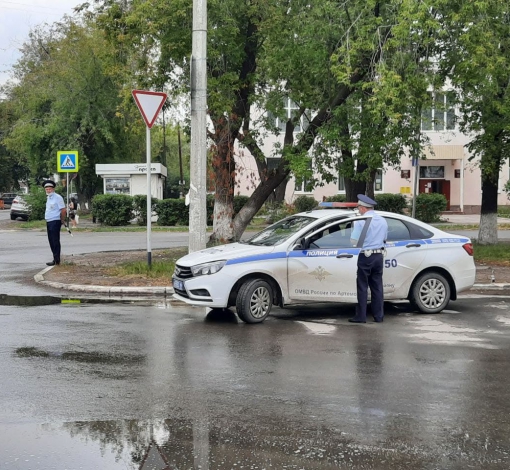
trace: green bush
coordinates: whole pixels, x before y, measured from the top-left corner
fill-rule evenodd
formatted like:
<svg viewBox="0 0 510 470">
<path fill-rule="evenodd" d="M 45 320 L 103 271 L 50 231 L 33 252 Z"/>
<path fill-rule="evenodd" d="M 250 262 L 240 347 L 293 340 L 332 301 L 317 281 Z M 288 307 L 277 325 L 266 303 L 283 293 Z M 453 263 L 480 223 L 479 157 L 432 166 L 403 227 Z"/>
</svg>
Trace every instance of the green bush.
<svg viewBox="0 0 510 470">
<path fill-rule="evenodd" d="M 47 196 L 44 189 L 39 185 L 32 185 L 28 194 L 22 196 L 23 198 L 30 207 L 30 213 L 29 220 L 44 220 L 45 216 L 46 204 Z"/>
<path fill-rule="evenodd" d="M 137 220 L 138 225 L 143 226 L 147 224 L 147 195 L 133 195 L 133 213 Z M 154 213 L 156 206 L 158 200 L 152 197 L 151 202 L 151 211 Z"/>
<path fill-rule="evenodd" d="M 234 196 L 234 202 L 233 200 L 234 210 L 234 217 L 236 216 L 249 199 L 249 197 L 248 196 L 244 196 L 238 195 L 240 196 Z"/>
<path fill-rule="evenodd" d="M 128 225 L 130 221 L 134 218 L 133 207 L 133 197 L 125 194 L 97 194 L 92 200 L 92 215 L 102 224 L 110 226 L 115 226 Z"/>
<path fill-rule="evenodd" d="M 314 209 L 318 207 L 318 202 L 313 197 L 304 195 L 299 195 L 301 196 L 297 197 L 293 204 L 297 212 L 304 212 L 309 211 Z"/>
<path fill-rule="evenodd" d="M 289 205 L 284 202 L 280 202 L 276 203 L 264 203 L 264 211 L 259 213 L 266 215 L 266 222 L 270 224 L 274 223 L 284 218 L 297 212 L 293 205 Z"/>
<path fill-rule="evenodd" d="M 376 210 L 391 212 L 399 214 L 403 214 L 408 205 L 407 201 L 404 195 L 398 194 L 385 193 L 375 196 L 375 200 L 377 203 Z"/>
<path fill-rule="evenodd" d="M 185 199 L 165 199 L 157 202 L 154 209 L 158 217 L 157 225 L 164 226 L 173 226 L 178 225 L 189 226 L 189 206 L 185 206 Z"/>
<path fill-rule="evenodd" d="M 440 213 L 446 209 L 447 205 L 447 200 L 444 195 L 437 193 L 419 193 L 416 197 L 415 215 L 417 219 L 427 223 L 436 222 L 440 220 Z"/>
<path fill-rule="evenodd" d="M 337 194 L 332 196 L 326 197 L 325 202 L 346 202 L 346 195 L 344 194 Z"/>
</svg>

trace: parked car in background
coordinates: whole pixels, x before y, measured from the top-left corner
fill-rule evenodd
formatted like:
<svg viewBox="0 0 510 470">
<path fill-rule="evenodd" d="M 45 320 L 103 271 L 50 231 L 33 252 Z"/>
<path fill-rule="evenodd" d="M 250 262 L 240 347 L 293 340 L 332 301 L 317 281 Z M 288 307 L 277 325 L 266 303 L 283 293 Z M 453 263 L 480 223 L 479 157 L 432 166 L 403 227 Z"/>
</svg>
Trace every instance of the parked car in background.
<svg viewBox="0 0 510 470">
<path fill-rule="evenodd" d="M 2 200 L 4 204 L 4 206 L 10 206 L 17 195 L 16 193 L 2 193 L 0 197 L 0 200 Z"/>
<path fill-rule="evenodd" d="M 30 208 L 29 206 L 22 197 L 23 196 L 16 195 L 11 205 L 10 210 L 10 219 L 13 220 L 20 218 L 24 220 L 28 220 L 30 215 Z"/>
</svg>

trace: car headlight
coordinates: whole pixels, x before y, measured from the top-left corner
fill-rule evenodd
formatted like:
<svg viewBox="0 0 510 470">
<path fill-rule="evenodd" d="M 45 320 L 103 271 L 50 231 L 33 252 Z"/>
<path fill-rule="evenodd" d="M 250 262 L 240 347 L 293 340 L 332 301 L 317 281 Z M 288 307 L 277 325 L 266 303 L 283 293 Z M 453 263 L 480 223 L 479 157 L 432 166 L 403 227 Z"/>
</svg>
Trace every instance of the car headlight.
<svg viewBox="0 0 510 470">
<path fill-rule="evenodd" d="M 191 269 L 193 276 L 197 276 L 214 274 L 221 270 L 226 263 L 226 260 L 217 261 L 193 266 L 192 265 Z"/>
</svg>

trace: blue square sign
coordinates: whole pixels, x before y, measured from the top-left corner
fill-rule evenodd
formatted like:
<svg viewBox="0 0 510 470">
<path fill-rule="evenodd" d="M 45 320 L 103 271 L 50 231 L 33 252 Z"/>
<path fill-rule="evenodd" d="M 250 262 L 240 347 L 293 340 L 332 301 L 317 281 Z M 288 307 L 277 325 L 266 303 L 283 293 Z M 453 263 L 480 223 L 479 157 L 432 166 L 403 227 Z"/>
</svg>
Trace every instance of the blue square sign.
<svg viewBox="0 0 510 470">
<path fill-rule="evenodd" d="M 57 152 L 57 172 L 78 172 L 78 151 L 74 150 L 72 151 L 61 151 Z"/>
</svg>

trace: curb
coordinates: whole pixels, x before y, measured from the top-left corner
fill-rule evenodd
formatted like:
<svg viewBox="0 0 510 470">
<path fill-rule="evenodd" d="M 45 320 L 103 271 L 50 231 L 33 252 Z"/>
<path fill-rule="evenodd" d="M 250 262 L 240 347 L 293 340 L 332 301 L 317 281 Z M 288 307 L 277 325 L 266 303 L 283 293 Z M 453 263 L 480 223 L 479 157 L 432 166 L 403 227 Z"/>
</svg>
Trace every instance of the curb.
<svg viewBox="0 0 510 470">
<path fill-rule="evenodd" d="M 107 296 L 131 296 L 136 295 L 158 297 L 170 297 L 174 292 L 173 287 L 133 287 L 111 286 L 79 285 L 48 281 L 44 279 L 44 275 L 54 267 L 50 266 L 41 271 L 34 276 L 34 280 L 38 283 L 54 288 L 86 293 L 95 293 Z M 488 283 L 486 284 L 474 284 L 470 290 L 480 290 L 501 291 L 510 290 L 510 283 Z"/>
<path fill-rule="evenodd" d="M 34 280 L 38 283 L 57 289 L 63 289 L 77 292 L 101 294 L 103 296 L 112 296 L 116 297 L 121 296 L 132 296 L 134 295 L 150 297 L 170 297 L 174 292 L 173 287 L 133 287 L 111 286 L 80 285 L 72 284 L 67 284 L 51 281 L 44 280 L 44 274 L 53 269 L 53 265 L 44 269 L 40 272 L 34 275 Z"/>
</svg>

